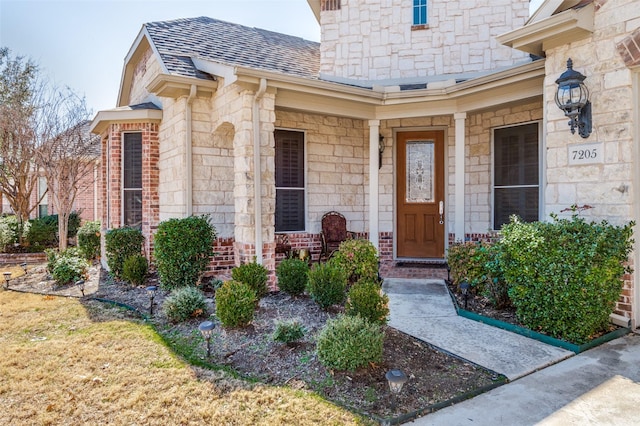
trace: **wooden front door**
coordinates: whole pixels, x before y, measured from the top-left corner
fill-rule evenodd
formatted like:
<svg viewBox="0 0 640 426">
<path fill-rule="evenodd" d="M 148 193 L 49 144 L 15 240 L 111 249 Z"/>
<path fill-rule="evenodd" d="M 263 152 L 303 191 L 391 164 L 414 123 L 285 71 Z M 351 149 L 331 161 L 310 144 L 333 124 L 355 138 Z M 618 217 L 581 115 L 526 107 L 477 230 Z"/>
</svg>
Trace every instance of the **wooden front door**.
<svg viewBox="0 0 640 426">
<path fill-rule="evenodd" d="M 445 244 L 444 205 L 444 131 L 412 131 L 412 132 L 397 132 L 397 258 L 443 258 Z"/>
</svg>

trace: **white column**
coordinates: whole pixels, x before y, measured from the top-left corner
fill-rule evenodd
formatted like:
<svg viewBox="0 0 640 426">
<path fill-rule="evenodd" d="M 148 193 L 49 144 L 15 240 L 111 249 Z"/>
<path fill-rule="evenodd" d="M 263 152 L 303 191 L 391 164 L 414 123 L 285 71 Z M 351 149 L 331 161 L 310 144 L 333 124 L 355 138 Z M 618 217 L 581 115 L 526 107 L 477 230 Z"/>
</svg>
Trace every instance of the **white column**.
<svg viewBox="0 0 640 426">
<path fill-rule="evenodd" d="M 454 113 L 455 125 L 455 213 L 454 232 L 456 241 L 464 241 L 465 235 L 465 127 L 466 113 Z"/>
<path fill-rule="evenodd" d="M 378 163 L 379 157 L 379 130 L 380 120 L 369 120 L 369 209 L 369 240 L 379 252 L 379 174 L 378 176 L 379 167 Z"/>
</svg>

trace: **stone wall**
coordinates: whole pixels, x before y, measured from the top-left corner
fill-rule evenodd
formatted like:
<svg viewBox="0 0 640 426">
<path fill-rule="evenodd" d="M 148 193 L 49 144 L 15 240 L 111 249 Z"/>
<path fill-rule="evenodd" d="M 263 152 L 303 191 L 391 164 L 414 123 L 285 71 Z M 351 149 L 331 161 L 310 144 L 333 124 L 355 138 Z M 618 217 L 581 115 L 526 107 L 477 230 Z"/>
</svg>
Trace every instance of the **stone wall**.
<svg viewBox="0 0 640 426">
<path fill-rule="evenodd" d="M 368 1 L 356 0 L 342 0 L 340 8 L 321 12 L 321 72 L 329 75 L 364 80 L 392 79 L 489 70 L 527 60 L 526 54 L 500 45 L 494 37 L 523 25 L 528 17 L 529 0 L 482 0 L 476 1 L 462 0 L 428 1 L 428 25 L 416 27 L 412 25 L 413 21 L 412 2 L 403 0 Z"/>
</svg>

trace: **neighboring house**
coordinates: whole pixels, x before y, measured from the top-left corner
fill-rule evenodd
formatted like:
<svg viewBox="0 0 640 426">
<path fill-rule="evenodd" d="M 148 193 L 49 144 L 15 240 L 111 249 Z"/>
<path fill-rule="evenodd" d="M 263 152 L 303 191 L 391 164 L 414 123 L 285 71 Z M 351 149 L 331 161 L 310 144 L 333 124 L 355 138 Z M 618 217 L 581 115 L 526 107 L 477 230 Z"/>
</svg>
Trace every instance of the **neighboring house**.
<svg viewBox="0 0 640 426">
<path fill-rule="evenodd" d="M 638 73 L 631 70 L 619 45 L 632 46 L 640 17 L 639 1 L 593 2 L 546 1 L 530 20 L 527 0 L 457 1 L 392 0 L 366 3 L 355 0 L 308 0 L 321 26 L 321 43 L 203 17 L 145 24 L 125 58 L 117 109 L 98 112 L 91 129 L 102 137 L 103 230 L 129 225 L 140 226 L 146 238 L 146 252 L 152 254 L 154 232 L 160 220 L 209 213 L 219 233 L 214 270 L 222 270 L 255 258 L 273 272 L 280 255 L 275 253 L 276 234 L 286 233 L 293 247 L 308 247 L 317 259 L 320 249 L 320 218 L 329 210 L 344 213 L 350 230 L 370 240 L 379 250 L 383 276 L 398 262 L 443 262 L 448 245 L 457 240 L 485 240 L 515 213 L 527 220 L 544 219 L 574 204 L 595 206 L 587 215 L 620 223 L 639 218 L 640 185 L 634 172 L 638 167 Z M 554 103 L 555 81 L 564 70 L 568 56 L 587 77 L 593 112 L 593 134 L 586 140 L 570 132 L 566 118 Z M 638 276 L 629 276 L 617 313 L 639 321 Z M 598 154 L 589 164 L 568 159 L 572 147 L 584 149 L 593 142 Z M 637 248 L 632 263 L 640 265 Z"/>
</svg>

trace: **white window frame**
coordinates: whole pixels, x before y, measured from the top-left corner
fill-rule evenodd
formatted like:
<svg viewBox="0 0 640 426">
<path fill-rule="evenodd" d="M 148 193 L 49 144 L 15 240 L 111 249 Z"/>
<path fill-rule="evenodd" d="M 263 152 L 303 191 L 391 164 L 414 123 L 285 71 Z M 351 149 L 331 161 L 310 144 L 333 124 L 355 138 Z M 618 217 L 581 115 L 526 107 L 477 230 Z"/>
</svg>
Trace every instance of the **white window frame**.
<svg viewBox="0 0 640 426">
<path fill-rule="evenodd" d="M 429 0 L 413 0 L 412 11 L 412 25 L 417 26 L 428 25 L 429 21 L 429 14 L 428 12 Z M 424 7 L 424 22 L 416 22 L 416 9 L 420 15 Z"/>
</svg>

